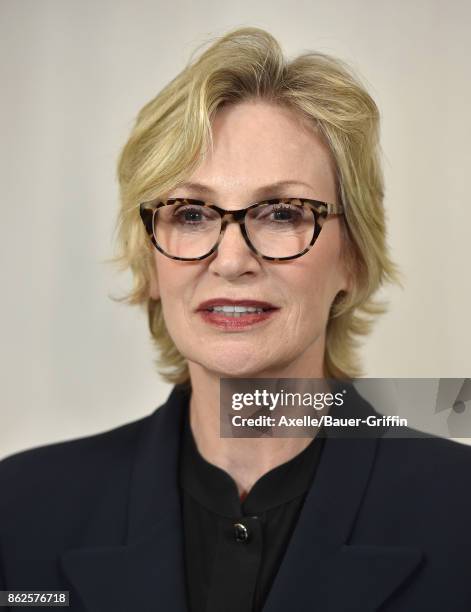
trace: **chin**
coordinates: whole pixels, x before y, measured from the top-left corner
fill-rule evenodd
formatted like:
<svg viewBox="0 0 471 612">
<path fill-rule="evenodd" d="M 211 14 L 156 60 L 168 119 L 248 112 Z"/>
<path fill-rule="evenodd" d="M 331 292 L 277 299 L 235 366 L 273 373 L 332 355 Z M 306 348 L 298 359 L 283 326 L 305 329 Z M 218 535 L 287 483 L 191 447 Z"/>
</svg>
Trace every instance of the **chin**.
<svg viewBox="0 0 471 612">
<path fill-rule="evenodd" d="M 266 361 L 266 355 L 257 359 L 253 356 L 249 359 L 240 360 L 229 359 L 217 362 L 209 361 L 199 361 L 201 366 L 223 378 L 281 378 L 285 377 L 289 378 L 294 375 L 291 369 L 293 360 L 289 359 L 281 361 Z"/>
<path fill-rule="evenodd" d="M 257 374 L 265 369 L 262 364 L 247 363 L 247 360 L 241 362 L 228 360 L 227 362 L 219 363 L 209 363 L 207 368 L 216 373 L 221 377 L 226 377 L 230 378 L 234 377 L 241 378 L 248 378 L 255 377 Z"/>
<path fill-rule="evenodd" d="M 251 339 L 239 337 L 219 339 L 215 342 L 205 342 L 200 339 L 198 343 L 188 343 L 188 339 L 179 345 L 179 351 L 188 361 L 196 364 L 201 368 L 216 375 L 221 378 L 265 378 L 280 377 L 283 371 L 289 371 L 296 356 L 293 350 L 287 351 L 288 347 L 272 347 L 272 351 L 268 351 L 269 341 L 255 342 Z M 195 350 L 196 346 L 200 350 Z"/>
<path fill-rule="evenodd" d="M 251 378 L 256 377 L 262 372 L 266 372 L 270 366 L 260 358 L 253 354 L 247 356 L 246 354 L 236 355 L 234 353 L 214 360 L 214 355 L 209 358 L 193 356 L 192 360 L 199 364 L 203 368 L 212 372 L 223 378 Z"/>
</svg>

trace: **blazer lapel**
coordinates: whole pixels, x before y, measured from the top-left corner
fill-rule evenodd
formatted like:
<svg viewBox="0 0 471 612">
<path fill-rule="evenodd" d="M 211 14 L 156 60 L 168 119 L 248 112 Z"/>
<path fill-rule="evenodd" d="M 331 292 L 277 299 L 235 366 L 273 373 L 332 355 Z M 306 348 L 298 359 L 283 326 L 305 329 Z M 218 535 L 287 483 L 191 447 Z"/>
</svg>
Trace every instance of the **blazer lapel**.
<svg viewBox="0 0 471 612">
<path fill-rule="evenodd" d="M 77 548 L 69 550 L 61 556 L 62 569 L 81 600 L 83 609 L 89 612 L 128 612 L 132 610 L 146 611 L 187 612 L 183 546 L 183 533 L 178 486 L 178 450 L 183 415 L 187 405 L 188 391 L 177 385 L 172 391 L 166 403 L 152 414 L 144 424 L 137 447 L 130 486 L 127 533 L 125 541 L 119 544 Z M 102 533 L 106 519 L 112 520 L 113 510 L 111 506 L 107 508 L 105 499 L 104 506 L 96 515 L 89 529 L 89 533 Z"/>
<path fill-rule="evenodd" d="M 423 555 L 421 551 L 413 547 L 356 546 L 347 544 L 373 467 L 378 440 L 365 427 L 363 437 L 336 437 L 327 430 L 327 437 L 313 485 L 308 494 L 289 545 L 262 612 L 285 612 L 291 608 L 299 612 L 311 612 L 314 608 L 326 612 L 374 612 L 395 589 L 418 567 Z M 357 416 L 377 415 L 370 405 L 364 401 L 352 387 L 350 392 L 354 393 L 354 409 Z M 338 408 L 331 411 L 332 416 L 344 416 Z"/>
</svg>

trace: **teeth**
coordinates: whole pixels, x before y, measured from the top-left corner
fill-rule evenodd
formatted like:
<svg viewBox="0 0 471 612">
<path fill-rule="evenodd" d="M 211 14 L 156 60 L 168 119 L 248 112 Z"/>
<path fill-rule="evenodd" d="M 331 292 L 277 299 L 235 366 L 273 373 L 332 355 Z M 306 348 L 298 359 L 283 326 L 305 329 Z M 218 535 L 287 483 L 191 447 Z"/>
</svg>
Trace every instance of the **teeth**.
<svg viewBox="0 0 471 612">
<path fill-rule="evenodd" d="M 218 312 L 222 312 L 231 316 L 239 316 L 243 313 L 263 312 L 263 308 L 250 307 L 238 306 L 216 306 L 208 309 L 208 310 Z"/>
</svg>

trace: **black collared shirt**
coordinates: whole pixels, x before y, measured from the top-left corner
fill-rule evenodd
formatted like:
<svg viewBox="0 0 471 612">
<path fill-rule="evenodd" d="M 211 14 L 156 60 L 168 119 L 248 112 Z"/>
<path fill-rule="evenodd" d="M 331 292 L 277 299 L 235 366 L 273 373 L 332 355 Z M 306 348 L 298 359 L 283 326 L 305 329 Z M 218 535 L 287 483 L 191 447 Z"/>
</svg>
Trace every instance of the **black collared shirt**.
<svg viewBox="0 0 471 612">
<path fill-rule="evenodd" d="M 189 422 L 189 411 L 185 417 L 181 449 L 180 478 L 184 532 L 187 593 L 190 612 L 258 612 L 262 609 L 296 524 L 307 492 L 311 485 L 322 450 L 324 439 L 318 436 L 299 454 L 265 474 L 256 482 L 242 503 L 235 482 L 227 472 L 206 461 L 197 450 Z"/>
</svg>

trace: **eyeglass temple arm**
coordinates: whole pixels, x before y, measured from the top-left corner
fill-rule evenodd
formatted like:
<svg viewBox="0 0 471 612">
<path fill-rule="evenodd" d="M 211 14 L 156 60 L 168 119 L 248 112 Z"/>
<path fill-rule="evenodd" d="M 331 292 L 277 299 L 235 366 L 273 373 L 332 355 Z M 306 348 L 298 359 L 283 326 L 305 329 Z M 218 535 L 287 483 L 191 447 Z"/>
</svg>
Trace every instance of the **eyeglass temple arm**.
<svg viewBox="0 0 471 612">
<path fill-rule="evenodd" d="M 344 212 L 344 208 L 342 204 L 338 203 L 333 204 L 331 203 L 326 203 L 327 209 L 327 213 L 330 214 L 343 214 Z"/>
</svg>

